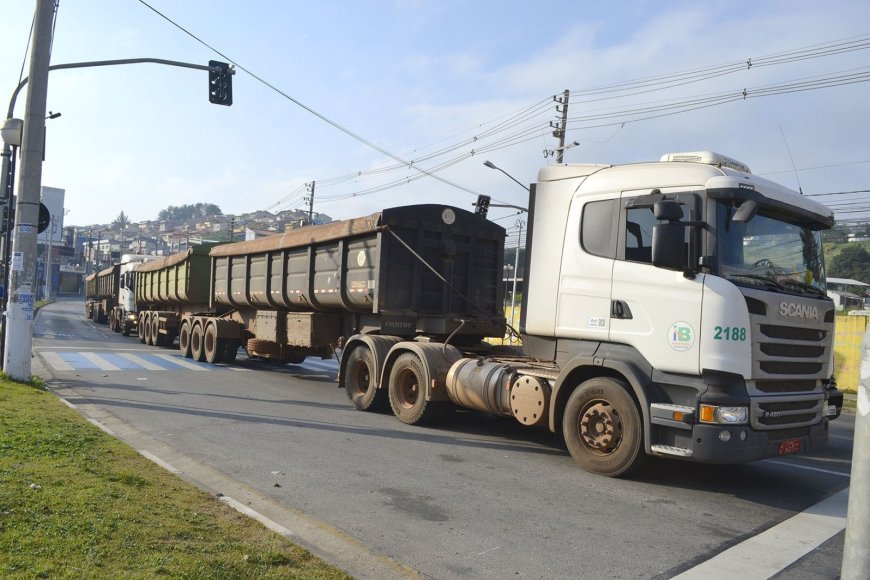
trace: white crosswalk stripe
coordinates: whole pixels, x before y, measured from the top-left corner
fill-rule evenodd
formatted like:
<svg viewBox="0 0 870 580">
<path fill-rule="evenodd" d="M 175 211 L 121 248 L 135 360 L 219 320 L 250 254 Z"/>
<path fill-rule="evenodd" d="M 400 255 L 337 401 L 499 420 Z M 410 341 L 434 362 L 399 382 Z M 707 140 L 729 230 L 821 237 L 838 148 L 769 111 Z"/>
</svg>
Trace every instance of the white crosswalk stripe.
<svg viewBox="0 0 870 580">
<path fill-rule="evenodd" d="M 65 371 L 74 370 L 74 367 L 63 359 L 58 353 L 54 352 L 43 352 L 42 355 L 49 364 L 56 370 L 61 371 Z"/>
<path fill-rule="evenodd" d="M 118 366 L 104 359 L 98 354 L 94 352 L 80 352 L 81 356 L 96 365 L 100 370 L 109 371 L 113 371 L 122 370 Z"/>
<path fill-rule="evenodd" d="M 182 357 L 159 353 L 155 353 L 153 356 L 160 358 L 174 364 L 190 370 L 203 371 L 209 370 L 208 367 L 188 361 Z"/>
<path fill-rule="evenodd" d="M 155 370 L 157 371 L 165 369 L 159 365 L 152 363 L 137 355 L 130 353 L 118 353 L 118 357 L 119 356 L 147 370 Z"/>
</svg>

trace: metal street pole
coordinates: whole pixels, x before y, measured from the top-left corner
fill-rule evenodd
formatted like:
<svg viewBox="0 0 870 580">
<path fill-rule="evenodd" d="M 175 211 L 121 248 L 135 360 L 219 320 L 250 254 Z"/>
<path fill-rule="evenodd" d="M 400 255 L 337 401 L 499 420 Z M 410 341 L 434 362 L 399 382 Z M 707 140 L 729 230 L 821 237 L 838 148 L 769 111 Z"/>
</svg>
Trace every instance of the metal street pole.
<svg viewBox="0 0 870 580">
<path fill-rule="evenodd" d="M 4 355 L 4 372 L 13 379 L 25 382 L 31 380 L 31 366 L 35 285 L 36 279 L 36 240 L 40 198 L 44 144 L 46 108 L 53 14 L 55 6 L 55 0 L 36 0 L 33 44 L 30 59 L 30 69 L 22 148 L 20 190 L 16 208 L 15 227 L 13 239 L 9 295 L 10 299 L 6 322 L 8 326 Z"/>
<path fill-rule="evenodd" d="M 517 284 L 519 257 L 523 227 L 525 222 L 521 220 L 517 220 L 516 225 L 518 228 L 518 237 L 515 255 L 515 261 L 513 275 L 513 283 L 511 301 L 511 326 L 513 329 L 515 317 L 514 314 Z M 511 330 L 510 335 L 509 344 L 513 344 L 514 333 Z"/>
<path fill-rule="evenodd" d="M 841 574 L 842 580 L 857 580 L 866 578 L 870 567 L 870 330 L 865 334 L 862 346 L 862 360 L 860 368 L 860 380 L 858 388 L 857 405 L 853 442 L 853 452 L 846 531 Z"/>
</svg>

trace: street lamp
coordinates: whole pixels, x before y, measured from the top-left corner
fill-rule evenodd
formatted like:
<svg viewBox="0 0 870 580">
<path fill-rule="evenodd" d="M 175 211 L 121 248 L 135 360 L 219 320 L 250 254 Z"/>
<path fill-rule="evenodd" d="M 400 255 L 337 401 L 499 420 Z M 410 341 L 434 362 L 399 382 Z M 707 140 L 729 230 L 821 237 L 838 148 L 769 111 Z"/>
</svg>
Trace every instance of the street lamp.
<svg viewBox="0 0 870 580">
<path fill-rule="evenodd" d="M 519 185 L 528 192 L 530 192 L 529 187 L 525 185 L 521 182 L 505 171 L 494 164 L 490 161 L 484 161 L 483 164 L 487 167 L 491 169 L 495 169 L 501 172 Z M 526 211 L 525 208 L 517 208 Z M 505 206 L 508 207 L 517 207 L 515 206 Z M 495 207 L 500 207 L 499 205 Z"/>
<path fill-rule="evenodd" d="M 569 149 L 580 145 L 580 141 L 574 141 L 572 143 L 552 149 L 544 149 L 543 152 L 545 158 L 555 155 L 558 153 L 560 157 Z"/>
</svg>

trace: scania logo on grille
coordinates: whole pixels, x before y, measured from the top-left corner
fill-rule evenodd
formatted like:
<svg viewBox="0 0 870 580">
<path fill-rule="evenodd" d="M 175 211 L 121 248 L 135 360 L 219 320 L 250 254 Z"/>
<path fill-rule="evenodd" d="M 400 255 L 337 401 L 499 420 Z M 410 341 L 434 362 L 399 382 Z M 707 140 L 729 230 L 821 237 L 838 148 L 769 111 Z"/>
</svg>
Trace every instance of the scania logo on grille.
<svg viewBox="0 0 870 580">
<path fill-rule="evenodd" d="M 779 308 L 779 313 L 781 316 L 814 319 L 818 319 L 818 307 L 789 302 L 781 302 Z"/>
</svg>

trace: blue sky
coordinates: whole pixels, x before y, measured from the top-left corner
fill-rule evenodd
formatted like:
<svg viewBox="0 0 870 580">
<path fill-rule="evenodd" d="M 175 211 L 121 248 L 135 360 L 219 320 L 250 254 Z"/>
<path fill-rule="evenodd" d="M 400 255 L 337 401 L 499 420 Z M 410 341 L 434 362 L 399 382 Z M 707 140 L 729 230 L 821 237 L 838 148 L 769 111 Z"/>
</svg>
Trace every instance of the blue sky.
<svg viewBox="0 0 870 580">
<path fill-rule="evenodd" d="M 135 221 L 153 219 L 167 206 L 211 201 L 228 213 L 303 208 L 301 185 L 316 179 L 315 209 L 340 220 L 407 203 L 448 203 L 468 208 L 480 192 L 507 203 L 525 205 L 525 192 L 504 176 L 481 165 L 488 158 L 523 182 L 533 181 L 540 166 L 555 162 L 541 153 L 557 144 L 544 126 L 556 116 L 552 95 L 753 59 L 870 34 L 870 3 L 862 0 L 742 2 L 567 2 L 547 8 L 533 2 L 433 0 L 284 2 L 280 1 L 148 0 L 152 6 L 281 91 L 383 149 L 426 170 L 463 155 L 469 157 L 437 173 L 460 188 L 427 177 L 375 193 L 358 194 L 381 184 L 419 176 L 409 167 L 373 175 L 365 172 L 394 165 L 396 161 L 343 133 L 240 70 L 235 76 L 233 107 L 208 104 L 206 72 L 146 65 L 51 72 L 47 107 L 63 116 L 49 122 L 43 184 L 66 189 L 67 224 L 106 223 L 123 211 Z M 581 144 L 565 153 L 567 162 L 617 163 L 656 160 L 666 152 L 710 149 L 737 158 L 757 172 L 807 194 L 865 189 L 870 185 L 870 83 L 757 98 L 624 125 L 625 110 L 673 100 L 868 70 L 870 49 L 837 55 L 739 71 L 704 81 L 623 98 L 598 101 L 572 94 L 569 116 L 614 113 L 607 123 L 571 122 L 567 138 Z M 151 57 L 205 64 L 219 56 L 135 0 L 61 0 L 51 63 Z M 34 1 L 4 2 L 3 35 L 0 41 L 0 94 L 9 94 L 17 84 L 33 15 Z M 481 138 L 495 123 L 540 102 L 539 114 L 525 123 L 523 141 L 505 148 L 504 136 Z M 426 161 L 421 156 L 468 139 L 451 153 Z M 815 199 L 837 203 L 868 198 L 867 193 Z M 490 215 L 511 226 L 511 210 L 493 209 Z M 24 96 L 20 97 L 15 116 L 24 116 Z M 796 178 L 783 135 L 799 170 Z"/>
</svg>

